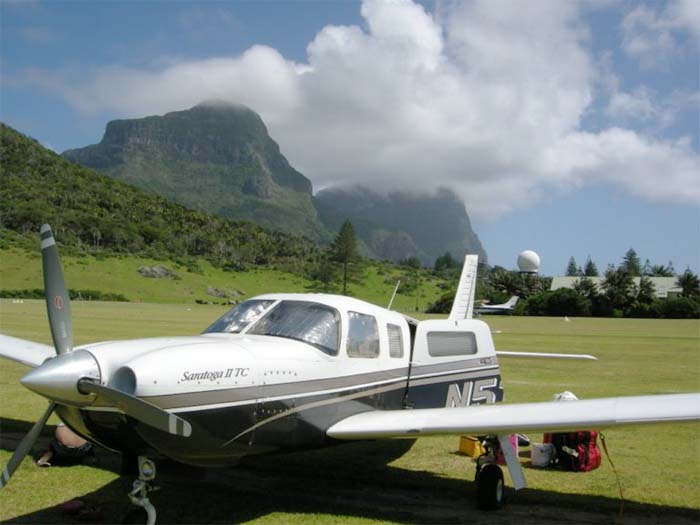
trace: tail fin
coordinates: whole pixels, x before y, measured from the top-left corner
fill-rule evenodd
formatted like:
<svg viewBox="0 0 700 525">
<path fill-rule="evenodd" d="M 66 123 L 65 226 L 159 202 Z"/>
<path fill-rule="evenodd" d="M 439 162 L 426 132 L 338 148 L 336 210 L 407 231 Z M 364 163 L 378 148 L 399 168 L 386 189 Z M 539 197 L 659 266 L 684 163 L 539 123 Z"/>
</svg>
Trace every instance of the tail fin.
<svg viewBox="0 0 700 525">
<path fill-rule="evenodd" d="M 519 298 L 518 296 L 512 296 L 505 304 L 506 307 L 511 308 L 515 307 L 516 303 L 518 302 Z"/>
<path fill-rule="evenodd" d="M 476 289 L 476 282 L 478 262 L 478 255 L 466 255 L 464 264 L 457 291 L 454 300 L 452 308 L 448 318 L 450 320 L 456 320 L 469 319 L 473 317 L 474 298 Z"/>
</svg>

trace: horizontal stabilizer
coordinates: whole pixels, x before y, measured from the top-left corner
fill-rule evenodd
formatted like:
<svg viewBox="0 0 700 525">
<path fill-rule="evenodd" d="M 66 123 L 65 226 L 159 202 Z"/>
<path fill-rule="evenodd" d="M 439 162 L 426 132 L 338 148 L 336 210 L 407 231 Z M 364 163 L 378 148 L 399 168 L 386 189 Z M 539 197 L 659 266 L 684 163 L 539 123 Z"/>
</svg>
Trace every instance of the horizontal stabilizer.
<svg viewBox="0 0 700 525">
<path fill-rule="evenodd" d="M 542 358 L 565 359 L 594 360 L 598 360 L 595 356 L 587 354 L 577 354 L 555 353 L 533 352 L 502 351 L 496 351 L 496 354 L 500 356 L 531 358 Z"/>
<path fill-rule="evenodd" d="M 700 420 L 700 393 L 621 397 L 571 401 L 555 401 L 535 403 L 478 405 L 469 407 L 372 411 L 354 415 L 338 422 L 326 432 L 330 437 L 347 440 L 393 438 L 465 433 L 477 435 L 494 434 L 510 434 L 532 431 L 572 431 L 584 429 L 599 429 L 616 426 Z"/>
<path fill-rule="evenodd" d="M 48 358 L 55 357 L 56 352 L 52 346 L 50 346 L 26 340 L 0 334 L 0 357 L 6 358 L 26 365 L 32 367 L 36 367 L 40 365 Z"/>
</svg>

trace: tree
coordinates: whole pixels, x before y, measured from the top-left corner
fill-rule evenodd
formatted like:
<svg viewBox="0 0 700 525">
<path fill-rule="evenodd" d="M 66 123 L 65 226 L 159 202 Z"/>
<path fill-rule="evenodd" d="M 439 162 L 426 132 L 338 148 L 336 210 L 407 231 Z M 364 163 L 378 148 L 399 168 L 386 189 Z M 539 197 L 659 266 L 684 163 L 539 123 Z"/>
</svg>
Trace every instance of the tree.
<svg viewBox="0 0 700 525">
<path fill-rule="evenodd" d="M 313 282 L 312 288 L 326 293 L 334 291 L 334 283 L 336 276 L 336 269 L 327 256 L 322 256 L 317 264 L 311 267 L 308 274 L 308 278 Z"/>
<path fill-rule="evenodd" d="M 434 269 L 437 271 L 459 267 L 457 262 L 449 251 L 447 251 L 442 255 L 437 258 L 434 265 Z"/>
<path fill-rule="evenodd" d="M 573 290 L 583 297 L 592 301 L 593 300 L 598 297 L 599 293 L 596 284 L 589 278 L 584 276 L 574 282 L 572 286 Z"/>
<path fill-rule="evenodd" d="M 330 248 L 331 260 L 343 264 L 343 287 L 342 294 L 347 295 L 348 266 L 358 258 L 357 251 L 357 241 L 351 221 L 348 218 L 342 225 L 339 232 Z"/>
<path fill-rule="evenodd" d="M 642 272 L 641 266 L 641 262 L 639 257 L 634 249 L 630 248 L 626 253 L 621 264 L 620 268 L 625 270 L 629 275 L 633 277 L 640 276 Z"/>
<path fill-rule="evenodd" d="M 656 292 L 655 287 L 653 283 L 649 277 L 645 275 L 640 278 L 639 287 L 637 293 L 637 302 L 640 304 L 651 304 L 656 298 Z"/>
<path fill-rule="evenodd" d="M 674 277 L 674 272 L 671 266 L 658 265 L 653 265 L 649 275 L 659 277 Z"/>
<path fill-rule="evenodd" d="M 578 274 L 578 267 L 576 263 L 575 258 L 571 256 L 568 263 L 566 271 L 566 276 L 577 276 Z"/>
<path fill-rule="evenodd" d="M 584 275 L 588 277 L 594 277 L 599 276 L 599 273 L 596 265 L 595 264 L 592 260 L 590 256 L 588 256 L 584 269 Z"/>
<path fill-rule="evenodd" d="M 606 298 L 613 309 L 617 309 L 623 311 L 629 307 L 636 296 L 636 292 L 634 282 L 631 274 L 621 267 L 617 269 L 609 267 L 605 274 L 605 277 L 601 284 Z"/>
<path fill-rule="evenodd" d="M 399 261 L 398 262 L 399 265 L 415 269 L 417 269 L 421 268 L 421 261 L 415 256 L 411 256 L 406 258 Z"/>
<path fill-rule="evenodd" d="M 700 280 L 697 275 L 692 272 L 688 267 L 684 273 L 678 276 L 676 283 L 682 290 L 681 295 L 684 297 L 693 297 L 700 296 Z"/>
<path fill-rule="evenodd" d="M 653 268 L 648 258 L 647 258 L 642 268 L 642 275 L 647 276 L 653 275 L 652 274 Z"/>
</svg>

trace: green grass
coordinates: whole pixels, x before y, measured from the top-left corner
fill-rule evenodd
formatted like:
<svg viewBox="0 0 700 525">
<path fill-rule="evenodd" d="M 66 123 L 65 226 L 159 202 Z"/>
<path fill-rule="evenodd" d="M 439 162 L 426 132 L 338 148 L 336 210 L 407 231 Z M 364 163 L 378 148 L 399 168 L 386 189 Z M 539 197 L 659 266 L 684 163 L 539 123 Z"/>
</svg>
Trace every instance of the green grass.
<svg viewBox="0 0 700 525">
<path fill-rule="evenodd" d="M 215 302 L 225 301 L 207 294 L 208 288 L 213 287 L 221 290 L 242 292 L 239 301 L 262 293 L 279 292 L 307 292 L 312 284 L 306 279 L 294 274 L 271 269 L 255 269 L 239 272 L 228 272 L 214 267 L 204 259 L 197 260 L 202 273 L 194 273 L 169 261 L 161 261 L 130 256 L 97 258 L 90 256 L 73 257 L 63 256 L 62 261 L 67 287 L 75 289 L 89 289 L 122 294 L 134 302 L 163 303 L 193 303 L 197 300 Z M 40 253 L 13 248 L 0 251 L 0 288 L 9 290 L 43 288 Z M 402 274 L 401 269 L 372 262 L 366 265 L 359 282 L 349 284 L 351 295 L 381 305 L 387 305 L 391 297 L 396 281 Z M 438 279 L 429 279 L 424 281 L 419 291 L 418 306 L 423 309 L 438 298 L 442 292 L 438 287 Z M 143 277 L 137 272 L 141 266 L 164 265 L 175 272 L 181 279 Z M 416 312 L 416 294 L 406 295 L 399 293 L 396 297 L 393 308 L 408 312 Z"/>
<path fill-rule="evenodd" d="M 478 512 L 474 503 L 473 465 L 470 459 L 455 454 L 459 440 L 454 436 L 419 439 L 405 455 L 401 443 L 359 443 L 323 450 L 267 458 L 232 469 L 203 471 L 190 469 L 162 477 L 162 490 L 152 495 L 163 523 L 249 522 L 254 523 L 508 523 L 613 522 L 619 506 L 618 491 L 613 471 L 604 457 L 601 468 L 587 474 L 529 468 L 523 457 L 529 489 L 521 492 L 498 514 Z M 496 316 L 483 318 L 499 333 L 493 336 L 499 349 L 593 353 L 600 358 L 596 363 L 502 358 L 504 385 L 508 402 L 548 400 L 554 393 L 569 389 L 582 398 L 606 396 L 700 391 L 700 325 L 695 321 L 587 319 L 527 318 Z M 648 523 L 697 523 L 700 501 L 700 425 L 695 423 L 606 430 L 608 448 L 620 476 L 626 499 L 626 521 Z M 103 451 L 96 466 L 40 469 L 26 459 L 9 485 L 0 494 L 0 521 L 52 523 L 71 522 L 56 505 L 75 496 L 103 509 L 103 522 L 119 521 L 127 508 L 126 489 L 114 472 L 118 459 Z M 91 303 L 73 303 L 76 343 L 105 339 L 198 333 L 226 307 L 188 304 Z M 3 361 L 0 367 L 1 462 L 6 464 L 18 438 L 45 409 L 46 402 L 22 388 L 17 382 L 27 367 Z M 43 302 L 26 300 L 21 305 L 5 299 L 0 302 L 0 332 L 48 343 L 50 339 Z"/>
</svg>

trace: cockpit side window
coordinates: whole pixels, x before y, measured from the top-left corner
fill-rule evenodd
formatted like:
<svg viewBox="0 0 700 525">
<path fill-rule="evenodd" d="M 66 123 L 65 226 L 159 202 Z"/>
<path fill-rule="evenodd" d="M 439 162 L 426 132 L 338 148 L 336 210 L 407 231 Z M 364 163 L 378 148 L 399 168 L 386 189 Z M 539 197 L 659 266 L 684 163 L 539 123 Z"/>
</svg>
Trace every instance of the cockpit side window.
<svg viewBox="0 0 700 525">
<path fill-rule="evenodd" d="M 221 317 L 205 330 L 203 333 L 239 333 L 247 327 L 251 323 L 257 320 L 275 301 L 273 300 L 248 300 L 236 306 Z"/>
<path fill-rule="evenodd" d="M 350 311 L 348 313 L 349 323 L 347 345 L 347 356 L 353 358 L 378 358 L 380 351 L 380 347 L 378 327 L 375 317 L 368 315 Z"/>
<path fill-rule="evenodd" d="M 318 303 L 302 301 L 282 301 L 273 308 L 250 329 L 247 334 L 272 336 L 288 338 L 308 343 L 328 354 L 334 356 L 338 354 L 340 334 L 340 314 L 333 308 Z"/>
<path fill-rule="evenodd" d="M 402 358 L 404 354 L 403 341 L 402 330 L 400 326 L 393 324 L 387 324 L 387 328 L 389 343 L 389 351 L 390 357 L 397 358 Z"/>
</svg>

